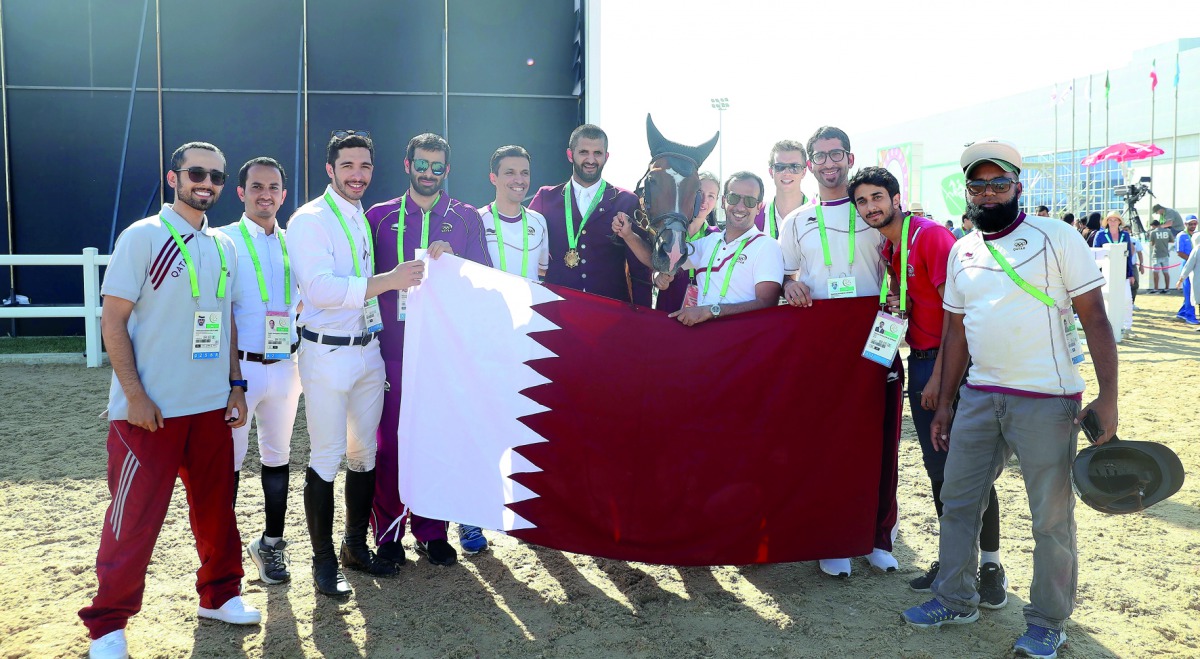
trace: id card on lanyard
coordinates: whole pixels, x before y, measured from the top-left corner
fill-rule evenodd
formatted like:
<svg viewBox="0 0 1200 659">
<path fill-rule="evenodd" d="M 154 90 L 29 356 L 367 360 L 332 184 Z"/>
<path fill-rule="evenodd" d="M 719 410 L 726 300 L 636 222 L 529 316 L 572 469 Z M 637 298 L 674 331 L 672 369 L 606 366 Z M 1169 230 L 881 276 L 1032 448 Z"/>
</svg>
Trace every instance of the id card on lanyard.
<svg viewBox="0 0 1200 659">
<path fill-rule="evenodd" d="M 408 197 L 407 192 L 401 199 L 397 229 L 397 263 L 404 262 L 404 233 L 406 225 L 406 205 Z M 397 291 L 397 320 L 402 322 L 406 320 L 409 289 L 402 289 Z M 424 250 L 428 248 L 429 236 L 430 211 L 422 211 L 422 233 L 420 249 Z M 432 204 L 436 205 L 440 199 L 440 191 Z"/>
<path fill-rule="evenodd" d="M 358 246 L 355 242 L 348 226 L 330 193 L 326 191 L 324 198 L 327 204 L 335 214 L 348 241 L 353 262 L 355 276 L 364 277 L 358 253 Z M 364 301 L 363 315 L 366 332 L 371 333 L 382 331 L 383 327 L 383 322 L 377 296 Z M 374 269 L 373 252 L 373 245 L 369 229 L 365 231 L 367 238 L 367 251 L 366 256 L 368 268 L 372 273 Z"/>
<path fill-rule="evenodd" d="M 280 243 L 282 256 L 284 288 L 283 294 L 286 311 L 275 311 L 267 310 L 264 319 L 264 359 L 278 360 L 289 359 L 291 352 L 291 289 L 290 262 L 282 229 L 276 227 L 275 233 Z M 243 218 L 239 227 L 254 269 L 260 294 L 264 307 L 268 307 L 270 302 L 270 291 L 252 237 L 246 226 L 247 219 Z"/>
<path fill-rule="evenodd" d="M 895 315 L 888 313 L 882 309 L 886 304 L 889 282 L 886 272 L 882 280 L 879 301 L 881 309 L 876 315 L 862 355 L 863 357 L 887 367 L 891 366 L 895 360 L 900 344 L 907 332 L 907 283 L 909 244 L 909 224 L 911 215 L 906 215 L 903 221 L 900 242 L 901 265 L 897 277 L 899 281 L 899 313 Z"/>
<path fill-rule="evenodd" d="M 1070 307 L 1064 308 L 1058 308 L 1053 298 L 1024 280 L 1015 270 L 1004 255 L 998 252 L 990 243 L 985 240 L 984 244 L 1009 278 L 1020 288 L 1056 312 L 1064 334 L 1064 342 L 1073 364 L 1081 363 L 1084 359 L 1081 342 L 1080 342 L 1073 312 Z"/>
<path fill-rule="evenodd" d="M 847 276 L 844 272 L 841 276 L 833 277 L 832 266 L 832 261 L 824 218 L 822 203 L 818 202 L 816 213 L 824 263 L 827 269 L 827 293 L 830 299 L 856 297 L 856 278 L 851 274 Z M 849 245 L 848 264 L 852 271 L 855 255 L 856 227 L 856 213 L 855 208 L 851 202 L 849 209 L 848 238 Z"/>
<path fill-rule="evenodd" d="M 187 246 L 174 227 L 159 214 L 158 219 L 168 229 L 176 246 L 184 258 L 192 296 L 197 306 L 194 316 L 191 356 L 192 360 L 219 359 L 222 333 L 222 314 L 221 310 L 199 310 L 200 290 L 196 266 L 193 258 Z M 220 259 L 221 267 L 218 277 L 216 297 L 219 305 L 225 294 L 228 269 L 225 255 L 217 237 L 213 234 L 212 238 Z"/>
</svg>

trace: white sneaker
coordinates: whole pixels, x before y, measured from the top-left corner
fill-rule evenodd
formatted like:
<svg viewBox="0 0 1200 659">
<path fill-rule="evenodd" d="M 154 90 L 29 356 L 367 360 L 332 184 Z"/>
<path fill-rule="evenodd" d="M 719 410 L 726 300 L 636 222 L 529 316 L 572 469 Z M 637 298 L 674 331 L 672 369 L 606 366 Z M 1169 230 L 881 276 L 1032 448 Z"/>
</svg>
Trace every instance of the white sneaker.
<svg viewBox="0 0 1200 659">
<path fill-rule="evenodd" d="M 848 577 L 851 573 L 851 562 L 849 558 L 841 558 L 837 559 L 821 559 L 819 562 L 820 568 L 825 574 L 836 577 Z"/>
<path fill-rule="evenodd" d="M 123 628 L 109 633 L 97 639 L 91 641 L 88 655 L 90 659 L 125 659 L 129 656 L 127 644 Z"/>
<path fill-rule="evenodd" d="M 871 566 L 877 570 L 885 572 L 893 572 L 897 570 L 898 566 L 898 562 L 890 552 L 875 547 L 872 552 L 866 557 Z"/>
<path fill-rule="evenodd" d="M 261 623 L 261 613 L 256 609 L 246 604 L 240 596 L 234 596 L 218 609 L 209 609 L 199 606 L 198 617 L 222 621 L 230 624 L 241 625 L 253 625 Z"/>
</svg>

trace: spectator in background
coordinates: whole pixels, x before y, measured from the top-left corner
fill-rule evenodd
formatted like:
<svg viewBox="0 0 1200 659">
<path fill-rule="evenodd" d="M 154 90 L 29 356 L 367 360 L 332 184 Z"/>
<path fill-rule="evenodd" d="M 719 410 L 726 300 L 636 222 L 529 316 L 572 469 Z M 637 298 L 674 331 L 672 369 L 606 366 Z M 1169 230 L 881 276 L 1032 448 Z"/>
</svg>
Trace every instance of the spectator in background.
<svg viewBox="0 0 1200 659">
<path fill-rule="evenodd" d="M 1151 258 L 1152 274 L 1152 284 L 1153 288 L 1147 291 L 1151 294 L 1165 294 L 1169 292 L 1170 285 L 1169 281 L 1170 253 L 1174 240 L 1174 236 L 1168 228 L 1161 226 L 1159 219 L 1151 220 L 1151 230 L 1148 235 L 1152 250 Z M 1159 285 L 1159 276 L 1161 272 L 1164 282 L 1161 288 Z"/>
<path fill-rule="evenodd" d="M 974 224 L 968 215 L 964 213 L 961 218 L 961 222 L 962 232 L 964 236 L 970 234 L 974 229 Z"/>
<path fill-rule="evenodd" d="M 1157 216 L 1161 223 L 1172 232 L 1173 236 L 1177 235 L 1185 230 L 1185 227 L 1183 219 L 1179 212 L 1174 209 L 1165 207 L 1160 204 L 1154 204 L 1152 208 L 1152 213 Z"/>
<path fill-rule="evenodd" d="M 1044 205 L 1039 205 L 1036 210 L 1036 215 L 1043 217 L 1050 217 L 1050 209 Z"/>
<path fill-rule="evenodd" d="M 1093 212 L 1088 215 L 1082 235 L 1089 245 L 1094 245 L 1094 237 L 1102 228 L 1102 215 L 1098 212 Z"/>
<path fill-rule="evenodd" d="M 1067 212 L 1069 213 L 1064 214 L 1062 218 L 1063 221 L 1070 226 L 1075 226 L 1075 214 Z"/>
<path fill-rule="evenodd" d="M 1094 236 L 1092 246 L 1098 248 L 1111 243 L 1123 243 L 1127 244 L 1126 277 L 1129 284 L 1130 296 L 1129 300 L 1131 310 L 1138 310 L 1133 304 L 1137 286 L 1137 276 L 1134 270 L 1134 258 L 1133 254 L 1134 244 L 1129 232 L 1125 230 L 1124 221 L 1118 213 L 1112 211 L 1105 219 L 1106 230 L 1097 232 Z M 1132 322 L 1131 316 L 1126 319 L 1126 329 L 1130 329 Z"/>
<path fill-rule="evenodd" d="M 965 234 L 963 230 L 955 227 L 952 220 L 947 220 L 945 223 L 945 227 L 949 230 L 956 239 L 962 238 Z"/>
<path fill-rule="evenodd" d="M 1176 317 L 1191 325 L 1200 325 L 1200 320 L 1196 319 L 1194 302 L 1192 298 L 1192 287 L 1190 274 L 1196 265 L 1193 253 L 1199 250 L 1195 250 L 1192 238 L 1200 221 L 1195 214 L 1188 216 L 1185 223 L 1186 231 L 1177 235 L 1175 248 L 1178 256 L 1186 262 L 1181 270 L 1177 287 L 1182 288 L 1184 299 Z"/>
</svg>

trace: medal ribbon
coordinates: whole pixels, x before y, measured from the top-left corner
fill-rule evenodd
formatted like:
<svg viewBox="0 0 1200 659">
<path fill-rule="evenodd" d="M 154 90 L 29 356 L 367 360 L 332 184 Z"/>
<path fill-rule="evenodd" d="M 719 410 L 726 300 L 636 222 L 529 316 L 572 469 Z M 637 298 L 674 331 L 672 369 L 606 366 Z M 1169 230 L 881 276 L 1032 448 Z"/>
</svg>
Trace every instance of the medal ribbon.
<svg viewBox="0 0 1200 659">
<path fill-rule="evenodd" d="M 909 249 L 909 224 L 912 214 L 907 214 L 903 221 L 900 243 L 900 252 L 901 258 L 900 273 L 898 273 L 900 302 L 899 306 L 901 318 L 905 315 L 907 308 L 907 272 Z M 881 307 L 885 305 L 889 286 L 889 280 L 885 275 L 882 282 L 879 303 Z"/>
<path fill-rule="evenodd" d="M 832 262 L 827 237 L 826 228 L 823 216 L 823 204 L 819 201 L 816 210 L 825 266 L 829 269 L 832 270 Z M 855 255 L 855 246 L 856 232 L 855 228 L 856 218 L 856 212 L 853 203 L 850 203 L 849 214 L 849 265 L 853 266 Z"/>
<path fill-rule="evenodd" d="M 565 190 L 565 217 L 569 250 L 575 250 L 586 223 L 597 206 L 606 188 L 606 182 L 601 180 L 599 187 L 582 218 L 578 231 L 574 229 L 573 212 L 574 199 L 572 186 L 573 182 L 569 180 Z"/>
<path fill-rule="evenodd" d="M 188 274 L 192 297 L 198 300 L 200 292 L 194 261 L 186 245 L 174 227 L 159 214 L 158 220 L 167 227 L 174 241 L 184 258 Z M 226 273 L 228 269 L 225 255 L 216 236 L 212 237 L 220 258 L 221 268 L 217 288 L 217 299 L 224 299 L 226 287 Z"/>
<path fill-rule="evenodd" d="M 720 299 L 722 300 L 726 297 L 730 283 L 733 270 L 742 251 L 751 239 L 751 237 L 746 237 L 741 242 L 729 262 L 729 267 L 726 272 L 720 292 Z M 712 270 L 716 256 L 719 251 L 719 246 L 715 246 L 709 262 L 704 290 L 704 295 L 707 297 L 712 276 Z"/>
<path fill-rule="evenodd" d="M 501 270 L 507 272 L 506 265 L 506 246 L 503 240 L 502 231 L 502 223 L 494 202 L 492 205 L 492 214 L 497 241 L 500 266 Z M 527 278 L 527 270 L 529 246 L 528 239 L 526 208 L 521 205 L 521 222 L 523 242 L 522 249 L 522 255 L 521 276 Z"/>
<path fill-rule="evenodd" d="M 986 239 L 984 243 L 991 254 L 996 260 L 1007 275 L 1016 285 L 1039 301 L 1052 308 L 1056 306 L 1054 300 L 1043 292 L 1037 289 L 1022 278 L 1013 268 L 1006 258 L 995 249 Z"/>
<path fill-rule="evenodd" d="M 244 221 L 239 224 L 241 233 L 244 240 L 253 265 L 254 266 L 261 298 L 265 306 L 269 300 L 269 291 L 262 270 L 257 252 L 250 234 Z M 276 227 L 276 232 L 281 246 L 284 272 L 284 297 L 285 305 L 290 309 L 291 295 L 290 262 L 282 230 Z"/>
<path fill-rule="evenodd" d="M 406 223 L 406 205 L 408 194 L 401 197 L 401 204 L 399 214 L 399 222 L 397 228 L 397 262 L 404 262 L 404 234 Z M 421 249 L 427 249 L 429 241 L 429 224 L 431 211 L 423 211 L 423 221 L 422 228 Z M 435 206 L 440 199 L 440 190 L 431 207 Z"/>
<path fill-rule="evenodd" d="M 333 211 L 338 220 L 350 246 L 356 276 L 363 277 L 359 259 L 357 246 L 351 234 L 348 226 L 341 212 L 328 191 L 324 196 L 325 201 Z M 373 254 L 373 243 L 370 232 L 368 229 L 365 233 L 367 238 L 368 252 L 368 265 L 372 273 L 374 269 Z"/>
</svg>

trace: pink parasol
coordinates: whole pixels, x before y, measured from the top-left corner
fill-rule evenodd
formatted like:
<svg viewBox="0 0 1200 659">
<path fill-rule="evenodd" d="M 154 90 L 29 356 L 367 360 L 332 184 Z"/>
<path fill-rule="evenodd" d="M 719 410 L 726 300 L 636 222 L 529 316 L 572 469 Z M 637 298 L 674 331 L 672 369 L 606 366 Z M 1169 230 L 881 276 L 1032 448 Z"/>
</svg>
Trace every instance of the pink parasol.
<svg viewBox="0 0 1200 659">
<path fill-rule="evenodd" d="M 1152 144 L 1148 145 L 1137 143 L 1116 143 L 1084 158 L 1080 163 L 1084 166 L 1093 166 L 1103 161 L 1109 161 L 1124 162 L 1155 157 L 1165 153 L 1162 149 Z"/>
</svg>

